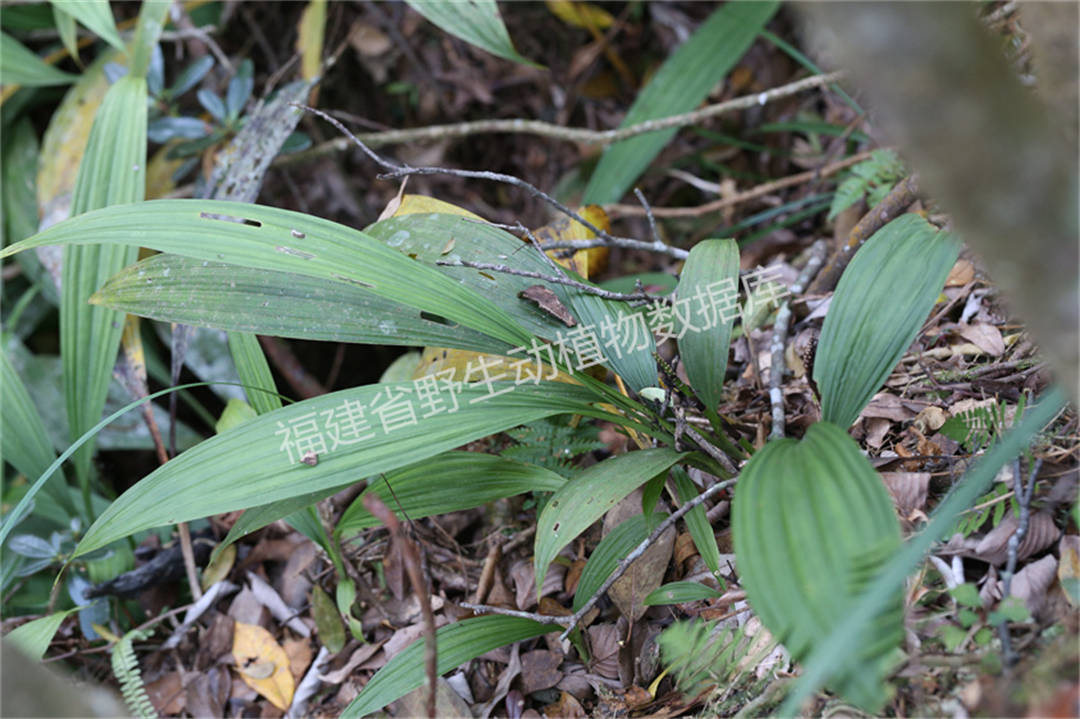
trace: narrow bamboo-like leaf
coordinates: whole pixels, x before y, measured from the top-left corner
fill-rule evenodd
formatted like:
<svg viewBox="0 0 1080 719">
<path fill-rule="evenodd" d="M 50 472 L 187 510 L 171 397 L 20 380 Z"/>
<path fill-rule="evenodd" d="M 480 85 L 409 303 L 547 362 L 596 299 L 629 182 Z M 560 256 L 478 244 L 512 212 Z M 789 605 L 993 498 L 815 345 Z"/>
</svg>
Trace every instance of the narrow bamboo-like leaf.
<svg viewBox="0 0 1080 719">
<path fill-rule="evenodd" d="M 512 348 L 532 338 L 502 309 L 435 269 L 417 262 L 359 231 L 317 217 L 266 206 L 207 200 L 159 200 L 108 208 L 63 221 L 22 242 L 4 249 L 0 256 L 47 244 L 94 244 L 107 241 L 130 246 L 143 246 L 204 260 L 268 270 L 297 273 L 324 280 L 354 283 L 376 294 L 482 332 Z"/>
<path fill-rule="evenodd" d="M 38 662 L 43 656 L 56 632 L 65 618 L 70 614 L 79 610 L 78 606 L 68 610 L 54 613 L 31 621 L 21 625 L 4 636 L 4 640 L 13 644 L 31 659 Z"/>
<path fill-rule="evenodd" d="M 717 10 L 667 59 L 645 88 L 641 90 L 622 123 L 623 127 L 662 117 L 690 111 L 703 101 L 711 89 L 722 80 L 750 46 L 760 31 L 777 10 L 779 2 L 728 3 Z M 619 142 L 607 148 L 591 178 L 585 193 L 584 204 L 606 204 L 618 201 L 631 185 L 675 134 L 676 128 L 641 135 Z"/>
<path fill-rule="evenodd" d="M 801 441 L 787 439 L 772 441 L 755 454 L 740 475 L 733 506 L 732 529 L 740 579 L 753 609 L 773 635 L 788 648 L 796 662 L 803 658 L 843 619 L 842 609 L 866 587 L 866 570 L 900 549 L 900 531 L 891 500 L 882 482 L 846 431 L 826 421 L 811 425 Z M 866 710 L 876 713 L 884 699 L 882 684 L 888 654 L 902 639 L 902 596 L 898 591 L 866 632 L 846 666 L 840 666 L 829 682 L 838 693 Z"/>
<path fill-rule="evenodd" d="M 61 283 L 60 335 L 66 405 L 71 439 L 79 437 L 101 417 L 123 328 L 123 316 L 113 310 L 88 304 L 89 296 L 115 272 L 136 259 L 137 247 L 104 244 L 94 247 L 65 247 Z M 74 188 L 71 213 L 77 215 L 113 204 L 136 202 L 143 198 L 145 186 L 147 96 L 145 80 L 125 75 L 109 90 L 96 116 Z M 75 456 L 75 468 L 82 482 L 88 481 L 93 444 L 88 444 Z"/>
<path fill-rule="evenodd" d="M 719 597 L 722 593 L 707 586 L 696 582 L 684 581 L 678 581 L 663 585 L 652 592 L 642 601 L 645 606 L 652 606 L 684 603 Z"/>
<path fill-rule="evenodd" d="M 480 616 L 441 627 L 436 631 L 437 651 L 437 673 L 442 674 L 493 649 L 558 630 L 556 625 L 543 624 L 527 619 L 504 616 Z M 422 636 L 393 658 L 369 680 L 361 692 L 341 714 L 342 719 L 368 716 L 425 683 L 424 664 L 424 640 Z"/>
<path fill-rule="evenodd" d="M 824 322 L 818 344 L 813 375 L 821 393 L 823 419 L 845 428 L 851 425 L 908 349 L 929 313 L 959 252 L 957 241 L 916 214 L 905 214 L 889 223 L 870 238 L 856 253 L 840 279 Z"/>
<path fill-rule="evenodd" d="M 306 80 L 314 80 L 322 73 L 322 53 L 324 42 L 327 4 L 325 0 L 310 0 L 302 13 L 297 30 L 296 50 L 301 55 L 301 76 Z"/>
<path fill-rule="evenodd" d="M 778 712 L 779 716 L 794 716 L 805 699 L 829 680 L 830 675 L 862 646 L 866 630 L 895 600 L 896 595 L 902 591 L 904 581 L 924 559 L 934 542 L 945 539 L 947 533 L 952 531 L 957 516 L 971 507 L 987 490 L 1003 465 L 1016 457 L 1032 440 L 1066 405 L 1066 394 L 1060 386 L 1055 386 L 1043 396 L 1003 438 L 988 451 L 937 508 L 925 529 L 908 541 L 867 585 L 866 592 L 839 608 L 840 619 L 829 634 L 815 646 L 803 664 L 804 672 Z"/>
<path fill-rule="evenodd" d="M 79 78 L 75 75 L 61 71 L 43 61 L 35 54 L 9 35 L 0 31 L 0 83 L 33 87 L 69 84 Z"/>
<path fill-rule="evenodd" d="M 730 240 L 703 240 L 692 248 L 680 276 L 675 307 L 676 318 L 686 318 L 680 325 L 680 331 L 685 333 L 678 341 L 680 357 L 685 366 L 690 385 L 707 406 L 714 409 L 719 403 L 726 370 L 732 329 L 738 311 L 735 305 L 738 293 L 739 253 L 737 242 Z M 713 298 L 726 296 L 731 298 L 730 312 L 719 311 Z"/>
<path fill-rule="evenodd" d="M 276 393 L 276 388 L 271 371 L 258 340 L 254 334 L 245 332 L 229 333 L 228 341 L 230 350 L 241 381 L 244 385 L 251 405 L 260 415 L 282 407 L 281 399 Z M 264 389 L 268 391 L 258 391 L 256 387 Z"/>
<path fill-rule="evenodd" d="M 445 0 L 406 0 L 410 6 L 443 31 L 454 35 L 485 51 L 508 60 L 535 67 L 540 67 L 519 54 L 515 49 L 499 13 L 495 0 L 461 0 L 457 2 L 445 2 Z"/>
<path fill-rule="evenodd" d="M 620 523 L 605 536 L 591 553 L 582 573 L 575 591 L 573 610 L 578 611 L 599 588 L 625 556 L 647 538 L 650 532 L 666 515 L 662 514 L 654 514 L 647 517 L 643 515 L 636 515 Z"/>
<path fill-rule="evenodd" d="M 709 570 L 715 575 L 719 574 L 721 558 L 715 535 L 709 522 L 703 505 L 698 505 L 690 510 L 684 517 L 684 521 L 690 533 L 694 543 L 703 561 Z M 677 466 L 672 468 L 671 473 L 679 501 L 684 503 L 696 497 L 698 492 L 684 469 Z"/>
<path fill-rule="evenodd" d="M 367 528 L 382 524 L 363 506 L 363 497 L 369 493 L 374 493 L 403 519 L 407 517 L 413 519 L 481 506 L 493 500 L 530 491 L 555 491 L 564 486 L 566 480 L 555 472 L 533 465 L 490 455 L 471 452 L 448 452 L 403 469 L 390 472 L 370 480 L 368 489 L 350 505 L 341 518 L 335 531 L 341 538 L 346 539 Z"/>
<path fill-rule="evenodd" d="M 268 413 L 204 442 L 163 465 L 115 500 L 89 529 L 75 551 L 75 557 L 141 530 L 278 501 L 353 483 L 360 477 L 386 472 L 457 447 L 469 441 L 523 423 L 560 413 L 601 414 L 588 404 L 596 397 L 586 388 L 559 383 L 524 384 L 494 383 L 490 389 L 508 391 L 494 396 L 485 385 L 444 388 L 423 396 L 418 383 L 392 383 L 371 385 L 323 395 Z"/>
<path fill-rule="evenodd" d="M 53 0 L 54 9 L 72 16 L 88 29 L 118 50 L 124 51 L 124 46 L 116 27 L 108 0 L 79 0 L 75 2 L 59 2 Z"/>
<path fill-rule="evenodd" d="M 534 563 L 538 589 L 550 563 L 562 548 L 636 488 L 663 471 L 686 455 L 666 448 L 637 451 L 611 458 L 590 467 L 560 489 L 551 497 L 538 519 L 534 547 Z"/>
</svg>

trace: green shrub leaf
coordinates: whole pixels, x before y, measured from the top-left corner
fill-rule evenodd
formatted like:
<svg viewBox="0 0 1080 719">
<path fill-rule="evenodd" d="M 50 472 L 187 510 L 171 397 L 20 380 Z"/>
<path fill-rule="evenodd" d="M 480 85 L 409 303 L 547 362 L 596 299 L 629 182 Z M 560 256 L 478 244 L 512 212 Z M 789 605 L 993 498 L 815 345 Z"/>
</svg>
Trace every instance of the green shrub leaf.
<svg viewBox="0 0 1080 719">
<path fill-rule="evenodd" d="M 454 35 L 479 48 L 499 57 L 534 67 L 541 67 L 521 55 L 516 51 L 500 16 L 498 8 L 494 0 L 459 0 L 455 2 L 447 2 L 443 0 L 407 0 L 409 5 L 440 29 Z"/>
</svg>

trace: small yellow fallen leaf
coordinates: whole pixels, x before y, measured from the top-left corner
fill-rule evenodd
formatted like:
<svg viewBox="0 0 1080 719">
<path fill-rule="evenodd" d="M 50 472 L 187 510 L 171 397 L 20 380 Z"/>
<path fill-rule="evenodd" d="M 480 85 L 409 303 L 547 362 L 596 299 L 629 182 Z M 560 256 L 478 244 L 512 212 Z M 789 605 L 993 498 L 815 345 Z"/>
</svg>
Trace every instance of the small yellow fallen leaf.
<svg viewBox="0 0 1080 719">
<path fill-rule="evenodd" d="M 284 711 L 291 705 L 295 687 L 295 680 L 289 669 L 289 660 L 285 651 L 275 640 L 271 633 L 260 626 L 236 622 L 234 632 L 233 655 L 238 673 L 244 682 L 276 707 Z"/>
<path fill-rule="evenodd" d="M 583 28 L 605 29 L 613 25 L 614 19 L 609 12 L 591 3 L 568 0 L 547 0 L 546 4 L 549 10 L 562 21 L 572 26 Z"/>
</svg>

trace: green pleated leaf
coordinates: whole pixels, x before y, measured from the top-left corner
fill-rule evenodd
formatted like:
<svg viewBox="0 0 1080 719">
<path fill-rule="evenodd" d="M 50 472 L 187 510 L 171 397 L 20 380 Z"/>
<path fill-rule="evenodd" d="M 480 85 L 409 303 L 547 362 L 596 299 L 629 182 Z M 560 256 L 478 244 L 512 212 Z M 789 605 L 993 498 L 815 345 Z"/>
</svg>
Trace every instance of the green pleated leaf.
<svg viewBox="0 0 1080 719">
<path fill-rule="evenodd" d="M 870 238 L 856 253 L 839 281 L 822 327 L 813 372 L 821 395 L 823 419 L 848 428 L 887 378 L 915 338 L 930 312 L 958 255 L 959 246 L 951 236 L 938 230 L 919 215 L 905 214 L 889 223 Z"/>
<path fill-rule="evenodd" d="M 345 540 L 364 529 L 382 525 L 363 505 L 364 496 L 373 492 L 403 520 L 407 518 L 414 519 L 481 506 L 493 500 L 532 491 L 557 491 L 567 481 L 555 472 L 537 466 L 492 455 L 469 452 L 448 452 L 406 468 L 384 474 L 369 481 L 369 488 L 352 503 L 340 519 L 335 532 Z"/>
<path fill-rule="evenodd" d="M 719 597 L 722 593 L 698 582 L 679 581 L 663 585 L 652 592 L 642 601 L 645 606 L 652 606 L 684 603 Z"/>
<path fill-rule="evenodd" d="M 558 626 L 538 623 L 529 619 L 504 616 L 481 616 L 440 627 L 436 632 L 437 650 L 437 673 L 442 674 L 493 649 L 558 630 Z M 342 719 L 360 717 L 370 715 L 425 683 L 424 658 L 424 638 L 420 637 L 392 659 L 370 679 L 361 692 L 341 714 Z"/>
<path fill-rule="evenodd" d="M 639 486 L 667 469 L 686 455 L 670 449 L 662 448 L 637 451 L 611 458 L 590 467 L 568 482 L 551 497 L 538 519 L 534 547 L 534 563 L 538 589 L 550 563 L 562 548 Z"/>
<path fill-rule="evenodd" d="M 433 267 L 417 261 L 357 230 L 320 218 L 276 208 L 241 203 L 205 200 L 157 200 L 131 205 L 112 207 L 66 220 L 4 250 L 0 257 L 33 247 L 50 244 L 93 244 L 107 241 L 130 246 L 143 246 L 203 260 L 281 272 L 292 272 L 323 280 L 353 283 L 383 297 L 466 326 L 507 344 L 507 349 L 529 342 L 531 338 L 505 311 Z"/>
<path fill-rule="evenodd" d="M 779 2 L 732 2 L 719 7 L 663 64 L 645 88 L 641 90 L 620 126 L 625 127 L 653 119 L 684 113 L 695 109 L 738 62 L 779 6 Z M 583 204 L 605 204 L 617 202 L 675 134 L 676 128 L 644 134 L 619 142 L 606 149 L 587 187 Z"/>
<path fill-rule="evenodd" d="M 479 48 L 499 57 L 534 67 L 541 67 L 516 52 L 494 0 L 457 0 L 451 3 L 444 0 L 407 0 L 408 4 L 442 31 L 452 34 Z"/>
<path fill-rule="evenodd" d="M 684 521 L 690 533 L 696 548 L 708 569 L 715 575 L 719 575 L 721 557 L 714 533 L 707 517 L 704 506 L 699 504 L 690 510 L 684 517 Z M 671 474 L 678 498 L 681 503 L 689 501 L 698 495 L 697 490 L 687 473 L 682 467 L 677 466 L 672 468 Z"/>
<path fill-rule="evenodd" d="M 70 438 L 75 440 L 101 418 L 123 329 L 123 315 L 113 310 L 88 304 L 89 296 L 113 274 L 136 259 L 137 247 L 102 243 L 92 247 L 64 247 L 61 279 L 60 341 Z M 74 187 L 71 211 L 73 216 L 111 205 L 141 201 L 145 191 L 147 93 L 145 79 L 128 75 L 120 79 L 109 89 L 96 115 Z M 89 475 L 93 444 L 88 442 L 75 456 L 74 463 L 79 476 L 84 482 Z"/>
<path fill-rule="evenodd" d="M 56 632 L 66 617 L 73 612 L 79 611 L 79 606 L 71 609 L 47 615 L 21 625 L 4 636 L 4 640 L 19 648 L 28 658 L 38 661 L 42 658 Z"/>
<path fill-rule="evenodd" d="M 60 2 L 53 0 L 54 9 L 71 15 L 83 25 L 118 50 L 124 51 L 124 46 L 117 30 L 108 0 L 84 0 Z"/>
<path fill-rule="evenodd" d="M 575 591 L 573 609 L 576 613 L 608 578 L 622 559 L 642 542 L 667 515 L 656 513 L 648 516 L 636 515 L 622 522 L 611 530 L 600 542 L 590 555 L 583 570 Z"/>
<path fill-rule="evenodd" d="M 246 332 L 235 332 L 228 335 L 228 343 L 241 383 L 247 385 L 244 390 L 248 397 L 251 405 L 260 415 L 282 407 L 281 399 L 276 393 L 276 386 L 269 366 L 258 340 L 254 334 Z M 262 388 L 268 391 L 260 391 L 252 387 Z"/>
<path fill-rule="evenodd" d="M 22 85 L 28 87 L 48 86 L 68 84 L 77 80 L 79 76 L 61 71 L 48 64 L 10 35 L 0 32 L 0 84 Z"/>
<path fill-rule="evenodd" d="M 915 570 L 935 542 L 946 539 L 960 513 L 968 509 L 988 490 L 1001 467 L 1027 448 L 1032 440 L 1066 405 L 1066 396 L 1061 386 L 1055 386 L 1026 411 L 1024 415 L 977 463 L 963 478 L 937 508 L 925 529 L 906 542 L 901 550 L 893 554 L 858 598 L 838 608 L 841 617 L 827 637 L 816 645 L 805 661 L 802 675 L 778 712 L 778 716 L 794 716 L 808 696 L 829 680 L 837 666 L 842 665 L 864 645 L 867 628 L 895 604 L 897 595 L 902 593 L 905 579 Z"/>
<path fill-rule="evenodd" d="M 680 276 L 674 313 L 681 321 L 679 330 L 686 333 L 678 340 L 680 357 L 685 366 L 690 385 L 707 406 L 714 409 L 719 403 L 727 364 L 732 328 L 738 313 L 736 303 L 738 292 L 739 254 L 737 242 L 730 240 L 705 240 L 692 247 Z M 723 304 L 730 298 L 730 310 Z"/>
<path fill-rule="evenodd" d="M 583 387 L 560 383 L 523 384 L 494 383 L 490 386 L 439 386 L 434 392 L 426 381 L 369 385 L 320 396 L 270 412 L 207 440 L 155 470 L 114 501 L 88 530 L 74 553 L 79 556 L 141 530 L 285 500 L 348 485 L 361 478 L 396 469 L 510 427 L 560 413 L 599 414 L 589 404 L 596 396 Z"/>
<path fill-rule="evenodd" d="M 770 442 L 753 456 L 739 476 L 732 513 L 732 530 L 740 580 L 753 609 L 773 635 L 788 648 L 795 662 L 803 659 L 842 621 L 847 603 L 864 590 L 873 572 L 901 547 L 900 531 L 891 500 L 880 478 L 844 430 L 826 421 L 811 425 L 802 440 L 784 439 Z M 902 641 L 902 594 L 897 592 L 861 639 L 858 649 L 833 674 L 829 685 L 847 700 L 873 713 L 881 708 L 885 698 L 882 684 L 888 653 Z"/>
</svg>

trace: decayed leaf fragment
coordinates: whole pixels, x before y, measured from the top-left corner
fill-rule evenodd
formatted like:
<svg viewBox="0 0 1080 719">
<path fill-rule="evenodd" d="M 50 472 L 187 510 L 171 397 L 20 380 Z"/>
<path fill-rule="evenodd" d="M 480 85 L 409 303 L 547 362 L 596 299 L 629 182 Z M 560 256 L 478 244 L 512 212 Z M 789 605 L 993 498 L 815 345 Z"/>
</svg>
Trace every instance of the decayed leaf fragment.
<svg viewBox="0 0 1080 719">
<path fill-rule="evenodd" d="M 233 645 L 233 657 L 236 663 L 236 668 L 244 682 L 279 709 L 287 710 L 291 703 L 295 686 L 294 678 L 289 670 L 289 659 L 285 651 L 275 640 L 269 631 L 260 626 L 238 622 L 235 625 Z"/>
</svg>

